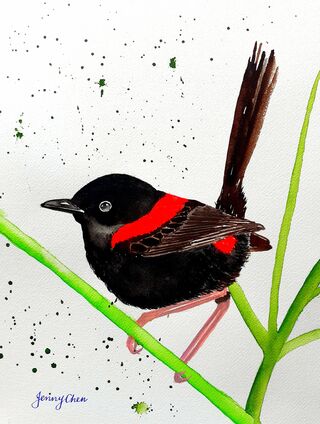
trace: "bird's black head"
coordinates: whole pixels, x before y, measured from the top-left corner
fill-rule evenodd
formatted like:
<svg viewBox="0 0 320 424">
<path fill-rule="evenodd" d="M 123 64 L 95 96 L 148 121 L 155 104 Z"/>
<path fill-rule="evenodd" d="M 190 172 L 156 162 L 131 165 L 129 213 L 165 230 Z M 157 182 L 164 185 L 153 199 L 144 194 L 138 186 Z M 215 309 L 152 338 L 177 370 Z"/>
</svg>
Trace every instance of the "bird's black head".
<svg viewBox="0 0 320 424">
<path fill-rule="evenodd" d="M 95 179 L 83 187 L 70 199 L 62 199 L 50 200 L 41 204 L 42 207 L 72 213 L 74 217 L 79 223 L 84 224 L 90 220 L 94 220 L 103 225 L 108 226 L 120 225 L 131 222 L 139 218 L 150 210 L 158 199 L 163 196 L 162 192 L 158 191 L 146 182 L 131 176 L 123 174 L 111 174 Z"/>
</svg>

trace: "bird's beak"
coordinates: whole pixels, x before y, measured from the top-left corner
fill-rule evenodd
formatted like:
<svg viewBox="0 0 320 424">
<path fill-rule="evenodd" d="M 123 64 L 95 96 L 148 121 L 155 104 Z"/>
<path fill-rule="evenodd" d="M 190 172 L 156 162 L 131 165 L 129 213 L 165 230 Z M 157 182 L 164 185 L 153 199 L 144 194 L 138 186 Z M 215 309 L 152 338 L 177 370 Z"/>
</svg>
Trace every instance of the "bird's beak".
<svg viewBox="0 0 320 424">
<path fill-rule="evenodd" d="M 68 199 L 56 199 L 54 200 L 50 200 L 45 202 L 41 204 L 41 207 L 64 212 L 75 214 L 73 213 L 84 213 L 84 210 L 83 210 L 70 200 Z"/>
</svg>

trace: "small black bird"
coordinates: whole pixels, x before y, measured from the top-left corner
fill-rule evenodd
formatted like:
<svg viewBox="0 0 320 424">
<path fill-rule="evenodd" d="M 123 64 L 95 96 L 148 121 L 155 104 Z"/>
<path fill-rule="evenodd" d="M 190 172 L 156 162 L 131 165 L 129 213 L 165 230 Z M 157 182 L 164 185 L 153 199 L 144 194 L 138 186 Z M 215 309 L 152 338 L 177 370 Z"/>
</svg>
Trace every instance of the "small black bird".
<svg viewBox="0 0 320 424">
<path fill-rule="evenodd" d="M 76 221 L 81 225 L 88 262 L 96 274 L 122 302 L 145 309 L 154 309 L 141 315 L 137 322 L 142 326 L 157 317 L 179 312 L 215 299 L 218 305 L 216 309 L 181 357 L 186 363 L 191 359 L 217 324 L 228 308 L 229 302 L 228 286 L 237 278 L 251 251 L 263 251 L 271 248 L 269 241 L 255 232 L 265 228 L 260 224 L 244 219 L 246 204 L 242 183 L 245 172 L 258 138 L 271 94 L 276 82 L 277 72 L 273 50 L 268 59 L 256 42 L 245 72 L 236 107 L 227 156 L 222 189 L 215 208 L 197 201 L 179 197 L 157 190 L 147 183 L 129 175 L 113 174 L 98 178 L 80 189 L 71 199 L 50 200 L 40 205 L 46 208 L 72 213 Z M 136 342 L 130 336 L 126 344 L 132 353 L 138 353 Z M 175 382 L 184 381 L 182 373 L 175 374 Z"/>
</svg>

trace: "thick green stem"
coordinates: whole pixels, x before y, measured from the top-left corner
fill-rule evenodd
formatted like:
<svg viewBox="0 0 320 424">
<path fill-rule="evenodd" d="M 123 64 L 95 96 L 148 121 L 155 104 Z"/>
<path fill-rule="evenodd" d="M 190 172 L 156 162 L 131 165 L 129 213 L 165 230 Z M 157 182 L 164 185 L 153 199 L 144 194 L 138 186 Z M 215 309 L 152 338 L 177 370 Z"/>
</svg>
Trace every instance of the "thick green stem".
<svg viewBox="0 0 320 424">
<path fill-rule="evenodd" d="M 295 208 L 299 187 L 305 144 L 309 123 L 310 117 L 315 99 L 318 85 L 320 78 L 320 72 L 319 72 L 314 82 L 310 95 L 303 124 L 301 130 L 295 162 L 291 178 L 285 211 L 280 229 L 276 253 L 272 279 L 272 284 L 270 296 L 269 322 L 268 326 L 269 330 L 272 334 L 276 334 L 277 330 L 277 321 L 279 305 L 279 291 L 283 268 L 283 266 L 292 219 Z"/>
<path fill-rule="evenodd" d="M 232 297 L 238 309 L 248 328 L 255 339 L 264 352 L 266 345 L 268 337 L 268 333 L 262 324 L 253 310 L 246 297 L 241 287 L 237 283 L 233 283 L 229 288 Z"/>
<path fill-rule="evenodd" d="M 176 372 L 183 372 L 188 379 L 188 383 L 196 389 L 221 411 L 235 423 L 242 424 L 253 424 L 252 417 L 244 411 L 244 409 L 225 393 L 213 386 L 208 382 L 197 372 L 188 366 L 169 350 L 161 344 L 146 331 L 138 325 L 135 321 L 113 305 L 92 287 L 66 267 L 38 243 L 23 232 L 8 220 L 0 212 L 0 233 L 9 239 L 12 243 L 47 267 L 63 280 L 63 281 L 87 300 L 90 304 L 104 315 L 127 334 L 133 337 L 136 341 L 164 364 Z"/>
<path fill-rule="evenodd" d="M 248 398 L 246 406 L 246 410 L 254 419 L 254 423 L 256 424 L 260 423 L 260 416 L 263 403 L 268 385 L 275 365 L 276 365 L 278 356 L 276 352 L 271 355 L 269 352 L 269 354 L 264 356 L 264 357 L 257 373 Z"/>
</svg>

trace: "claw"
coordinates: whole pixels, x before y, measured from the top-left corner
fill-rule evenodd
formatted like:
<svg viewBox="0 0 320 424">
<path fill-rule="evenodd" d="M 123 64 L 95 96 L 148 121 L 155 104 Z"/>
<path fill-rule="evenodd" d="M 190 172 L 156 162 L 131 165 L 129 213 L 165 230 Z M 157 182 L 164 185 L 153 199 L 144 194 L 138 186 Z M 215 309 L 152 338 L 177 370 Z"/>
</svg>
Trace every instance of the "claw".
<svg viewBox="0 0 320 424">
<path fill-rule="evenodd" d="M 126 343 L 127 347 L 130 352 L 130 353 L 135 354 L 139 354 L 143 349 L 144 348 L 137 349 L 138 344 L 137 343 L 131 336 L 127 338 L 127 342 Z"/>
<path fill-rule="evenodd" d="M 187 378 L 182 376 L 186 373 L 182 371 L 183 372 L 176 372 L 174 375 L 174 381 L 177 383 L 182 383 L 188 381 L 190 377 Z"/>
</svg>

